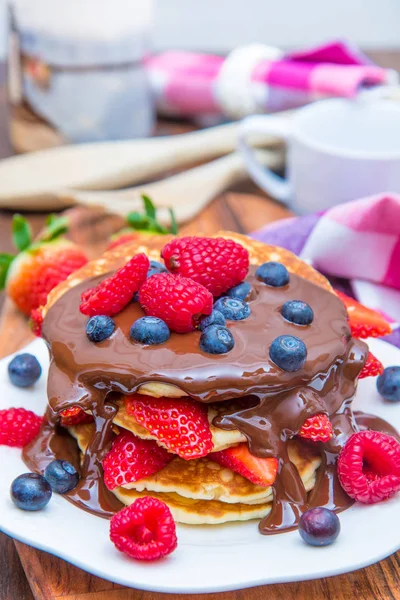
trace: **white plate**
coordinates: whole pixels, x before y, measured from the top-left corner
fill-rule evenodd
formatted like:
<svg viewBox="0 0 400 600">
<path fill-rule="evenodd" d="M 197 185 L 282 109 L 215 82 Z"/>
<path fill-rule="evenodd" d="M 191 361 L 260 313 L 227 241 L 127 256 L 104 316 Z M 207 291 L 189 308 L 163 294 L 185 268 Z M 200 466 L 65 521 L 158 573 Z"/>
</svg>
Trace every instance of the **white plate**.
<svg viewBox="0 0 400 600">
<path fill-rule="evenodd" d="M 315 548 L 305 545 L 297 532 L 262 537 L 257 531 L 257 520 L 242 524 L 196 527 L 178 526 L 178 549 L 169 557 L 157 563 L 144 564 L 130 559 L 115 549 L 108 536 L 108 522 L 78 509 L 56 494 L 44 511 L 34 513 L 24 512 L 15 507 L 9 497 L 10 484 L 15 477 L 26 471 L 18 449 L 0 446 L 0 458 L 2 469 L 0 480 L 0 530 L 23 542 L 56 555 L 93 574 L 120 584 L 145 590 L 173 593 L 200 593 L 225 591 L 272 583 L 296 581 L 341 574 L 366 566 L 382 559 L 399 549 L 400 514 L 398 497 L 373 506 L 355 505 L 340 515 L 342 529 L 339 537 L 333 545 L 323 548 Z M 44 375 L 32 390 L 20 390 L 9 383 L 7 373 L 8 358 L 0 362 L 0 380 L 2 387 L 0 407 L 21 406 L 43 414 L 46 400 L 47 351 L 42 341 L 37 340 L 25 349 L 37 356 L 44 368 Z M 360 382 L 355 403 L 356 408 L 379 415 L 400 429 L 400 405 L 383 403 L 375 389 L 375 379 L 368 378 Z M 372 340 L 370 344 L 372 350 L 386 366 L 400 363 L 400 351 L 392 346 L 380 341 Z"/>
</svg>

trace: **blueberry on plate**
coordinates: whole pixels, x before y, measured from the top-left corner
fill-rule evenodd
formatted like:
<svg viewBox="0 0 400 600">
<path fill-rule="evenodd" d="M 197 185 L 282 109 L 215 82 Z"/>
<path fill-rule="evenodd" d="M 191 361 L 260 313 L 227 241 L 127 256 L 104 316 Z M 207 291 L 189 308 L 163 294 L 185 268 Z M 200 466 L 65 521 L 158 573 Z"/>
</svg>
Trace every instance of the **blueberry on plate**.
<svg viewBox="0 0 400 600">
<path fill-rule="evenodd" d="M 28 511 L 35 511 L 43 509 L 48 503 L 52 495 L 52 490 L 50 485 L 44 477 L 35 473 L 26 473 L 17 477 L 12 483 L 10 491 L 11 499 L 18 508 Z"/>
<path fill-rule="evenodd" d="M 315 546 L 324 546 L 332 544 L 336 539 L 340 532 L 340 522 L 338 516 L 331 510 L 321 507 L 317 507 L 308 510 L 301 516 L 299 524 L 299 533 L 303 540 L 308 544 Z"/>
<path fill-rule="evenodd" d="M 223 354 L 229 352 L 234 346 L 234 339 L 232 334 L 229 329 L 221 325 L 211 325 L 203 331 L 200 337 L 200 346 L 203 351 L 212 354 Z"/>
<path fill-rule="evenodd" d="M 208 327 L 212 325 L 220 325 L 224 326 L 226 324 L 226 320 L 223 314 L 218 310 L 213 310 L 211 314 L 203 317 L 199 320 L 198 327 L 202 332 Z"/>
<path fill-rule="evenodd" d="M 75 488 L 80 478 L 78 473 L 74 466 L 68 461 L 56 459 L 47 466 L 44 473 L 45 478 L 50 485 L 53 492 L 63 494 Z"/>
<path fill-rule="evenodd" d="M 400 402 L 400 366 L 393 366 L 385 368 L 382 374 L 378 376 L 377 381 L 377 388 L 379 393 L 384 400 L 391 402 Z"/>
<path fill-rule="evenodd" d="M 290 300 L 285 303 L 282 307 L 281 312 L 284 318 L 288 321 L 298 325 L 308 325 L 312 323 L 314 316 L 313 311 L 310 306 L 306 303 L 302 301 L 296 300 Z"/>
<path fill-rule="evenodd" d="M 28 353 L 24 353 L 16 356 L 12 359 L 8 366 L 8 372 L 10 380 L 15 386 L 24 388 L 32 385 L 40 378 L 42 371 L 41 366 L 36 357 Z"/>
<path fill-rule="evenodd" d="M 224 317 L 229 320 L 242 320 L 246 318 L 250 315 L 250 308 L 248 304 L 243 300 L 237 298 L 225 297 L 221 297 L 216 301 L 214 305 L 214 309 L 221 312 Z"/>
<path fill-rule="evenodd" d="M 147 274 L 147 278 L 151 277 L 152 275 L 161 273 L 168 272 L 167 268 L 161 263 L 157 261 L 151 259 L 150 263 L 150 267 Z"/>
<path fill-rule="evenodd" d="M 155 345 L 164 343 L 170 338 L 170 330 L 164 321 L 156 317 L 146 316 L 138 319 L 132 326 L 130 330 L 130 338 L 145 345 Z"/>
<path fill-rule="evenodd" d="M 88 338 L 91 342 L 98 343 L 103 341 L 111 336 L 114 331 L 116 326 L 114 321 L 111 317 L 104 315 L 97 315 L 92 317 L 87 321 L 86 328 L 86 333 Z"/>
<path fill-rule="evenodd" d="M 247 296 L 248 296 L 251 290 L 251 284 L 245 281 L 231 288 L 226 292 L 226 296 L 243 300 L 245 300 Z"/>
<path fill-rule="evenodd" d="M 273 287 L 283 287 L 289 283 L 289 272 L 283 264 L 276 262 L 272 261 L 263 264 L 258 267 L 256 273 L 257 278 L 264 282 L 266 284 Z"/>
<path fill-rule="evenodd" d="M 282 335 L 274 339 L 270 347 L 269 354 L 272 361 L 283 370 L 289 372 L 294 372 L 299 370 L 304 366 L 307 355 L 307 349 L 303 341 L 294 336 L 286 335 Z"/>
</svg>

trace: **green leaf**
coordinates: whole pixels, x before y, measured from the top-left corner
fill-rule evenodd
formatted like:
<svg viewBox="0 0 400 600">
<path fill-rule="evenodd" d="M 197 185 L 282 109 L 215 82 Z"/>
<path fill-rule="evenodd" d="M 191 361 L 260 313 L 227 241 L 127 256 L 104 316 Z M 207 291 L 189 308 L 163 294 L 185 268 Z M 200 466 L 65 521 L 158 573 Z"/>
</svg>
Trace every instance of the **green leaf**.
<svg viewBox="0 0 400 600">
<path fill-rule="evenodd" d="M 15 257 L 13 255 L 5 253 L 0 253 L 0 289 L 4 289 L 7 276 L 9 268 L 12 262 Z"/>
<path fill-rule="evenodd" d="M 142 198 L 144 205 L 145 212 L 147 216 L 148 217 L 153 220 L 156 220 L 156 209 L 153 203 L 149 197 L 143 194 L 142 193 Z"/>
<path fill-rule="evenodd" d="M 178 233 L 178 226 L 175 214 L 173 209 L 171 208 L 169 208 L 170 220 L 171 220 L 170 229 L 170 233 L 177 235 Z"/>
<path fill-rule="evenodd" d="M 23 216 L 19 214 L 15 214 L 13 217 L 12 226 L 12 236 L 13 242 L 17 249 L 21 252 L 27 249 L 31 245 L 32 237 L 31 230 L 28 223 Z"/>
<path fill-rule="evenodd" d="M 147 230 L 150 222 L 149 218 L 145 215 L 138 212 L 132 212 L 127 215 L 126 220 L 129 226 L 136 230 Z"/>
<path fill-rule="evenodd" d="M 46 228 L 41 238 L 42 241 L 51 241 L 66 233 L 68 230 L 68 224 L 69 226 L 68 218 L 65 216 L 58 217 L 56 214 L 50 214 L 46 221 Z"/>
</svg>

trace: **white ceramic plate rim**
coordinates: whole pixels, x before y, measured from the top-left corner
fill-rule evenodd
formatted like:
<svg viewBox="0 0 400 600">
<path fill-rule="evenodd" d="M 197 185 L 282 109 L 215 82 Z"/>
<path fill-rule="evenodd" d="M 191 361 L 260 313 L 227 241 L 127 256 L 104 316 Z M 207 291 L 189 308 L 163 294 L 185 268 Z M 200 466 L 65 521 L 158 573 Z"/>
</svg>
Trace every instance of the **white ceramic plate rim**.
<svg viewBox="0 0 400 600">
<path fill-rule="evenodd" d="M 213 527 L 178 526 L 178 548 L 171 556 L 156 563 L 141 563 L 130 559 L 116 550 L 108 539 L 108 521 L 95 517 L 76 508 L 61 497 L 54 495 L 46 510 L 36 513 L 26 513 L 17 509 L 9 499 L 9 487 L 15 476 L 26 471 L 18 450 L 1 446 L 0 457 L 3 468 L 0 484 L 0 529 L 20 541 L 55 555 L 93 574 L 116 583 L 143 590 L 168 593 L 200 593 L 221 592 L 267 584 L 298 581 L 341 574 L 367 566 L 388 556 L 399 549 L 400 515 L 398 497 L 374 506 L 355 505 L 340 515 L 342 530 L 338 539 L 331 547 L 315 548 L 303 544 L 297 532 L 265 537 L 258 534 L 256 521 Z M 46 400 L 47 349 L 41 340 L 36 340 L 25 349 L 38 357 L 44 367 L 44 375 L 32 390 L 20 390 L 10 385 L 7 375 L 8 358 L 0 361 L 0 380 L 2 387 L 0 407 L 21 406 L 38 412 L 43 411 Z M 385 418 L 400 430 L 400 406 L 382 402 L 376 392 L 374 379 L 369 378 L 360 382 L 355 403 L 357 407 Z M 370 340 L 370 347 L 386 366 L 400 363 L 400 350 L 379 340 Z"/>
</svg>

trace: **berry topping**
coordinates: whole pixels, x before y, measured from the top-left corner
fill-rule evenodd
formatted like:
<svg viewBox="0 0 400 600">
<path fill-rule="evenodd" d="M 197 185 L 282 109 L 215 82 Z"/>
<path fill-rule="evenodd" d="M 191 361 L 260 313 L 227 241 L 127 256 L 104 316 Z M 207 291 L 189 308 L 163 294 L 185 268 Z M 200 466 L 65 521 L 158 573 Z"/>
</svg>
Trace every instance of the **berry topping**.
<svg viewBox="0 0 400 600">
<path fill-rule="evenodd" d="M 36 357 L 28 353 L 24 353 L 15 356 L 8 365 L 8 371 L 9 377 L 13 385 L 24 388 L 32 386 L 40 378 L 42 371 L 41 366 Z"/>
<path fill-rule="evenodd" d="M 173 459 L 173 455 L 169 453 L 166 449 L 161 447 L 153 440 L 148 440 L 140 439 L 130 432 L 124 431 L 115 438 L 111 449 L 105 457 L 103 461 L 104 477 L 104 481 L 106 485 L 110 490 L 134 482 L 151 475 L 159 471 L 163 468 Z"/>
<path fill-rule="evenodd" d="M 44 320 L 41 308 L 37 308 L 39 309 L 33 309 L 31 312 L 30 316 L 29 325 L 34 335 L 38 337 L 41 337 L 42 333 L 42 328 L 43 320 Z"/>
<path fill-rule="evenodd" d="M 247 443 L 242 443 L 237 446 L 229 448 L 221 451 L 210 454 L 209 458 L 221 465 L 232 470 L 241 475 L 253 483 L 265 487 L 273 485 L 277 474 L 278 466 L 278 462 L 276 458 L 260 458 L 252 455 L 249 450 Z"/>
<path fill-rule="evenodd" d="M 53 492 L 63 494 L 75 488 L 78 483 L 80 478 L 78 473 L 74 466 L 68 461 L 55 459 L 45 468 L 44 476 L 50 485 Z"/>
<path fill-rule="evenodd" d="M 83 424 L 90 423 L 94 420 L 92 415 L 87 413 L 81 408 L 77 406 L 73 406 L 60 412 L 61 421 L 60 424 L 65 427 L 73 426 L 79 424 Z"/>
<path fill-rule="evenodd" d="M 299 533 L 303 540 L 308 544 L 314 546 L 326 546 L 332 544 L 337 538 L 340 532 L 340 521 L 336 514 L 331 510 L 321 507 L 308 509 L 301 517 L 299 523 Z"/>
<path fill-rule="evenodd" d="M 394 366 L 384 369 L 382 374 L 378 377 L 377 382 L 377 388 L 379 393 L 384 400 L 391 402 L 400 402 L 400 366 Z"/>
<path fill-rule="evenodd" d="M 200 458 L 210 453 L 213 447 L 211 432 L 208 419 L 208 412 L 206 406 L 188 398 L 178 398 L 174 399 L 149 397 L 138 394 L 125 399 L 127 412 L 159 441 L 172 452 L 187 460 Z"/>
<path fill-rule="evenodd" d="M 162 249 L 162 256 L 168 269 L 172 272 L 188 277 L 202 285 L 211 292 L 213 296 L 218 296 L 244 280 L 247 274 L 249 266 L 249 255 L 247 250 L 238 243 L 232 240 L 221 238 L 191 237 L 184 237 L 172 240 Z"/>
<path fill-rule="evenodd" d="M 170 338 L 170 331 L 167 325 L 161 318 L 146 316 L 138 319 L 132 326 L 130 330 L 130 338 L 145 345 L 155 345 L 164 343 Z"/>
<path fill-rule="evenodd" d="M 140 289 L 139 297 L 141 305 L 148 315 L 158 317 L 164 321 L 173 332 L 184 333 L 191 331 L 195 328 L 201 316 L 211 314 L 213 306 L 213 298 L 209 291 L 198 283 L 185 277 L 165 273 L 161 273 L 148 278 Z"/>
<path fill-rule="evenodd" d="M 308 325 L 312 323 L 314 317 L 313 312 L 311 308 L 307 303 L 297 300 L 292 300 L 286 302 L 282 307 L 282 316 L 288 321 L 298 325 Z"/>
<path fill-rule="evenodd" d="M 333 436 L 333 430 L 332 425 L 327 415 L 323 413 L 318 413 L 307 419 L 303 424 L 299 431 L 299 435 L 303 438 L 311 440 L 315 442 L 328 442 Z"/>
<path fill-rule="evenodd" d="M 124 244 L 138 240 L 141 234 L 132 231 L 132 232 L 122 230 L 122 231 L 116 234 L 110 238 L 111 240 L 106 249 L 107 251 L 115 248 Z"/>
<path fill-rule="evenodd" d="M 370 376 L 376 376 L 382 374 L 384 370 L 383 364 L 370 352 L 367 354 L 367 359 L 365 364 L 359 375 L 359 379 L 361 379 Z"/>
<path fill-rule="evenodd" d="M 150 260 L 150 266 L 149 270 L 147 274 L 147 278 L 148 278 L 155 274 L 168 272 L 165 266 L 159 262 L 154 260 Z"/>
<path fill-rule="evenodd" d="M 224 316 L 221 312 L 217 310 L 213 310 L 211 314 L 203 317 L 199 320 L 198 327 L 202 332 L 208 327 L 212 325 L 220 325 L 225 326 L 226 320 Z"/>
<path fill-rule="evenodd" d="M 244 301 L 240 299 L 236 298 L 226 297 L 222 297 L 217 300 L 214 305 L 215 310 L 220 311 L 226 319 L 231 320 L 242 320 L 246 318 L 250 315 L 250 309 L 248 304 Z"/>
<path fill-rule="evenodd" d="M 272 361 L 283 370 L 289 372 L 294 372 L 300 370 L 305 364 L 307 356 L 307 349 L 303 341 L 294 336 L 283 335 L 276 338 L 271 344 L 269 354 Z"/>
<path fill-rule="evenodd" d="M 35 473 L 28 473 L 18 476 L 12 483 L 10 493 L 11 499 L 18 508 L 28 511 L 37 511 L 43 509 L 48 503 L 51 498 L 52 492 L 50 485 L 43 476 Z"/>
<path fill-rule="evenodd" d="M 115 324 L 114 320 L 110 317 L 105 315 L 96 315 L 89 319 L 86 325 L 86 333 L 89 340 L 95 343 L 103 341 L 111 336 L 115 329 Z"/>
<path fill-rule="evenodd" d="M 266 284 L 273 287 L 283 287 L 289 283 L 289 272 L 283 264 L 276 262 L 271 261 L 261 265 L 257 268 L 256 273 L 257 278 L 264 282 Z"/>
<path fill-rule="evenodd" d="M 370 337 L 379 337 L 391 333 L 391 326 L 382 315 L 377 312 L 362 305 L 352 298 L 337 290 L 335 290 L 338 296 L 344 304 L 347 310 L 349 321 L 349 323 L 353 337 L 364 339 Z"/>
<path fill-rule="evenodd" d="M 400 443 L 392 436 L 374 431 L 367 430 L 353 434 L 346 443 L 339 456 L 338 463 L 338 474 L 341 485 L 350 497 L 362 503 L 371 504 L 389 498 L 400 489 Z"/>
<path fill-rule="evenodd" d="M 135 292 L 137 292 L 146 278 L 149 267 L 149 259 L 143 254 L 137 254 L 111 276 L 103 280 L 99 285 L 94 288 L 86 290 L 82 295 L 80 309 L 82 313 L 89 316 L 102 315 L 113 316 L 121 311 L 131 300 Z"/>
<path fill-rule="evenodd" d="M 12 408 L 8 409 L 0 410 L 0 445 L 19 447 L 24 447 L 34 439 L 38 435 L 43 419 L 34 413 L 23 408 Z"/>
<path fill-rule="evenodd" d="M 149 496 L 136 499 L 132 504 L 113 516 L 110 522 L 110 538 L 118 550 L 137 560 L 157 560 L 173 552 L 177 546 L 176 526 L 169 508 L 164 502 Z"/>
<path fill-rule="evenodd" d="M 234 346 L 234 338 L 229 329 L 221 325 L 211 325 L 203 331 L 200 337 L 200 346 L 203 351 L 212 354 L 223 354 L 229 352 Z"/>
<path fill-rule="evenodd" d="M 229 289 L 226 293 L 226 295 L 232 298 L 237 298 L 243 300 L 245 300 L 249 294 L 251 290 L 251 285 L 247 282 L 245 281 Z"/>
</svg>

